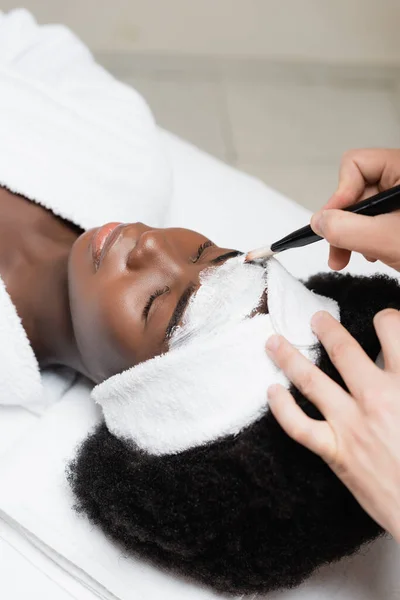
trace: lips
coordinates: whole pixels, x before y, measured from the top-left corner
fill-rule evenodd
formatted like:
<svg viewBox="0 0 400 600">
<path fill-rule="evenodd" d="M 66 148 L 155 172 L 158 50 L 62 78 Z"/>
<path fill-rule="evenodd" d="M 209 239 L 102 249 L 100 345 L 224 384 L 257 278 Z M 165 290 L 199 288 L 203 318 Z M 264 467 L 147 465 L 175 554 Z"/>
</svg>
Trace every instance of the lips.
<svg viewBox="0 0 400 600">
<path fill-rule="evenodd" d="M 91 241 L 91 246 L 93 259 L 96 269 L 98 269 L 102 260 L 117 238 L 120 230 L 123 224 L 118 222 L 112 222 L 104 225 L 95 231 Z"/>
</svg>

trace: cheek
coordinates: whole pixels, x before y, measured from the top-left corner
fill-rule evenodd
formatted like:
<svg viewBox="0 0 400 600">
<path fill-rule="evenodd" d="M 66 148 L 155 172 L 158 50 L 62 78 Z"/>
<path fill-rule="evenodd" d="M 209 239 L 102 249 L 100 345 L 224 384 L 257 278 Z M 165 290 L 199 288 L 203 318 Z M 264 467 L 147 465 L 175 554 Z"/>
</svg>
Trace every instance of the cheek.
<svg viewBox="0 0 400 600">
<path fill-rule="evenodd" d="M 133 365 L 135 358 L 135 344 L 137 325 L 137 319 L 133 308 L 134 302 L 132 288 L 122 273 L 95 273 L 93 266 L 85 255 L 84 238 L 81 244 L 72 250 L 69 262 L 69 293 L 72 322 L 77 345 L 86 369 L 95 382 L 101 381 Z"/>
<path fill-rule="evenodd" d="M 114 359 L 113 342 L 110 338 L 107 322 L 107 306 L 103 305 L 99 296 L 90 294 L 88 290 L 79 290 L 75 288 L 71 294 L 71 311 L 72 321 L 76 342 L 81 356 L 85 366 L 92 378 L 97 382 L 109 376 L 109 371 L 115 362 Z"/>
<path fill-rule="evenodd" d="M 123 309 L 123 301 L 114 293 L 112 298 L 108 295 L 94 294 L 80 299 L 81 301 L 76 303 L 73 313 L 73 324 L 78 347 L 86 366 L 97 382 L 101 381 L 134 365 L 136 353 L 135 343 L 137 326 L 134 318 Z"/>
</svg>

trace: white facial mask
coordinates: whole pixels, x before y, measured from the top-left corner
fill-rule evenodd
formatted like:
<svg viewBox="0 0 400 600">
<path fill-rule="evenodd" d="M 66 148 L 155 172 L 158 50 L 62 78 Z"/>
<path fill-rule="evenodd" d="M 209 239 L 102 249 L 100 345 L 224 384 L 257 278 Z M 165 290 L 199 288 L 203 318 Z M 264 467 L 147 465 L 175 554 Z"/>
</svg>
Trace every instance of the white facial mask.
<svg viewBox="0 0 400 600">
<path fill-rule="evenodd" d="M 312 361 L 317 340 L 311 329 L 310 322 L 312 315 L 319 310 L 328 310 L 335 318 L 339 319 L 339 310 L 336 302 L 313 293 L 294 278 L 274 259 L 270 259 L 265 268 L 259 265 L 245 264 L 242 256 L 228 261 L 220 267 L 205 271 L 201 278 L 201 286 L 190 302 L 181 325 L 173 332 L 168 353 L 145 362 L 107 380 L 93 389 L 93 397 L 102 407 L 108 429 L 117 437 L 130 440 L 147 452 L 158 455 L 178 452 L 237 433 L 260 418 L 267 409 L 267 387 L 275 382 L 290 386 L 285 376 L 268 357 L 265 351 L 266 340 L 274 333 L 282 333 Z M 249 317 L 260 303 L 266 286 L 268 290 L 268 313 Z"/>
<path fill-rule="evenodd" d="M 174 330 L 168 348 L 172 349 L 209 335 L 221 335 L 235 324 L 239 323 L 249 316 L 259 304 L 267 283 L 265 266 L 244 263 L 244 256 L 239 256 L 227 261 L 222 266 L 204 270 L 199 277 L 201 286 L 191 299 L 184 315 L 182 325 Z"/>
</svg>

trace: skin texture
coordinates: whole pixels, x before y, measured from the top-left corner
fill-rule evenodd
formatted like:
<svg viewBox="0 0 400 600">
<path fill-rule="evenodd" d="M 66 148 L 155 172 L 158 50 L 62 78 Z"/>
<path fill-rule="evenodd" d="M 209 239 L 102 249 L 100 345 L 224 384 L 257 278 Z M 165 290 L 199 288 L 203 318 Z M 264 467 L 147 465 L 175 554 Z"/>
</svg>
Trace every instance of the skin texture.
<svg viewBox="0 0 400 600">
<path fill-rule="evenodd" d="M 167 350 L 165 331 L 182 293 L 192 285 L 192 293 L 198 288 L 200 271 L 210 266 L 221 264 L 230 256 L 238 252 L 231 249 L 222 249 L 197 232 L 179 228 L 153 229 L 141 223 L 121 225 L 114 243 L 108 247 L 99 265 L 94 260 L 91 243 L 97 231 L 93 229 L 84 233 L 75 226 L 55 216 L 48 210 L 2 188 L 0 192 L 0 273 L 14 302 L 41 367 L 58 364 L 71 367 L 98 383 L 111 376 Z M 144 313 L 152 295 L 157 293 L 148 312 L 147 319 Z"/>
</svg>

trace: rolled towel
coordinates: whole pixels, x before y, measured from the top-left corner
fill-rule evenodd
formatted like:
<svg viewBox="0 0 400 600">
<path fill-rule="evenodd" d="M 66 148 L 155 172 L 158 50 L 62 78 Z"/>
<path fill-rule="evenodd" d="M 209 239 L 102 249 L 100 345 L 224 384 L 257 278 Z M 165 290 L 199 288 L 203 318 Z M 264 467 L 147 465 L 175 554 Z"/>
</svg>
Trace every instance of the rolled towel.
<svg viewBox="0 0 400 600">
<path fill-rule="evenodd" d="M 84 229 L 115 221 L 143 221 L 155 226 L 163 226 L 168 209 L 172 192 L 170 168 L 152 115 L 145 101 L 131 88 L 119 82 L 96 63 L 88 49 L 65 27 L 58 25 L 39 26 L 26 10 L 16 10 L 6 14 L 0 12 L 0 185 L 20 194 Z M 49 401 L 44 396 L 39 368 L 19 317 L 0 277 L 0 403 L 28 406 L 39 412 Z"/>
<path fill-rule="evenodd" d="M 159 134 L 148 106 L 137 92 L 116 80 L 100 66 L 96 64 L 89 50 L 65 27 L 58 25 L 38 26 L 32 16 L 25 10 L 16 10 L 6 14 L 0 13 L 0 184 L 41 204 L 55 213 L 86 229 L 108 221 L 126 221 L 129 214 L 131 220 L 148 222 L 155 226 L 162 225 L 171 197 L 171 173 L 159 140 Z"/>
</svg>

